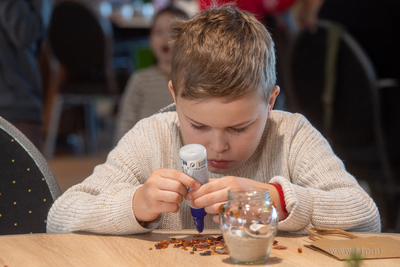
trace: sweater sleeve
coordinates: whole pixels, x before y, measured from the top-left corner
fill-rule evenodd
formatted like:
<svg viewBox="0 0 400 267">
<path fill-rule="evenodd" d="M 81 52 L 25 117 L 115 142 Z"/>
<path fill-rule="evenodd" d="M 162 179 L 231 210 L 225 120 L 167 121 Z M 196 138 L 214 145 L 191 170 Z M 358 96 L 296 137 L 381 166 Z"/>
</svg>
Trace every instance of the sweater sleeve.
<svg viewBox="0 0 400 267">
<path fill-rule="evenodd" d="M 74 186 L 69 189 L 55 201 L 48 215 L 47 226 L 47 232 L 53 233 L 58 232 L 66 232 L 83 231 L 106 234 L 117 234 L 122 235 L 148 232 L 156 228 L 161 216 L 154 221 L 143 226 L 137 221 L 133 210 L 132 203 L 135 192 L 145 181 L 152 168 L 149 164 L 149 157 L 143 156 L 148 154 L 154 156 L 154 153 L 147 153 L 142 147 L 151 147 L 150 140 L 146 135 L 144 128 L 139 126 L 133 129 L 118 143 L 117 147 L 110 152 L 105 163 L 95 167 L 93 174 L 87 178 L 81 183 Z M 157 162 L 156 156 L 153 161 Z"/>
<path fill-rule="evenodd" d="M 278 184 L 282 187 L 289 216 L 279 223 L 279 229 L 301 233 L 307 233 L 307 229 L 312 226 L 364 232 L 380 232 L 381 228 L 379 212 L 374 202 L 370 197 L 359 185 L 353 176 L 346 171 L 342 161 L 335 155 L 326 139 L 304 118 L 298 123 L 297 130 L 293 133 L 288 160 L 290 171 L 290 180 L 285 177 L 279 176 L 273 177 L 270 182 Z"/>
</svg>

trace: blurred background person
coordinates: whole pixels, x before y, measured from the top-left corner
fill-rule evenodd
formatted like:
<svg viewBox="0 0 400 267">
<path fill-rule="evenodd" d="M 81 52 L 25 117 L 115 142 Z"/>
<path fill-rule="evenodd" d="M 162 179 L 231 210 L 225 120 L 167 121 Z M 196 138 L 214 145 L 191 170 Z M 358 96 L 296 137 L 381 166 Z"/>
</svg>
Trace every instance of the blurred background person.
<svg viewBox="0 0 400 267">
<path fill-rule="evenodd" d="M 185 12 L 173 5 L 171 5 L 159 11 L 154 17 L 150 35 L 150 47 L 153 52 L 156 62 L 155 64 L 149 67 L 133 73 L 129 79 L 121 99 L 117 119 L 115 138 L 115 143 L 141 119 L 152 115 L 162 108 L 174 102 L 168 87 L 168 81 L 170 80 L 171 62 L 171 56 L 169 50 L 169 28 L 170 22 L 174 17 L 181 18 L 188 18 Z"/>
<path fill-rule="evenodd" d="M 42 87 L 41 78 L 38 60 L 40 55 L 42 43 L 46 36 L 51 16 L 53 0 L 1 0 L 0 3 L 0 107 L 0 115 L 13 124 L 22 132 L 40 149 L 41 139 L 42 109 Z"/>
<path fill-rule="evenodd" d="M 277 71 L 277 85 L 279 85 L 281 90 L 275 104 L 274 109 L 283 110 L 287 110 L 286 99 L 286 88 L 288 87 L 287 80 L 287 65 L 288 57 L 292 41 L 297 32 L 297 26 L 290 10 L 297 0 L 198 0 L 200 10 L 209 9 L 209 6 L 227 4 L 233 4 L 240 9 L 252 13 L 269 31 L 274 41 L 277 59 L 276 67 Z"/>
<path fill-rule="evenodd" d="M 293 3 L 298 0 L 199 0 L 200 9 L 204 10 L 211 6 L 215 4 L 220 5 L 227 3 L 234 3 L 239 9 L 247 11 L 253 14 L 256 18 L 262 22 L 264 22 L 265 18 L 270 15 L 284 13 Z"/>
</svg>

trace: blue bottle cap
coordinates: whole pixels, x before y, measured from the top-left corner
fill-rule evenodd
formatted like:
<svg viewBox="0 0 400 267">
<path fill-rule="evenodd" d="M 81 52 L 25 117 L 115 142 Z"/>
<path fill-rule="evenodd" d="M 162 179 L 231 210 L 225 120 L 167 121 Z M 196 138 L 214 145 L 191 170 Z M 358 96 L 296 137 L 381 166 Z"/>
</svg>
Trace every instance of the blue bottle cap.
<svg viewBox="0 0 400 267">
<path fill-rule="evenodd" d="M 207 214 L 204 209 L 204 208 L 197 209 L 193 208 L 191 208 L 191 213 L 194 219 L 194 223 L 196 227 L 198 232 L 200 233 L 203 231 L 204 227 L 204 218 Z"/>
</svg>

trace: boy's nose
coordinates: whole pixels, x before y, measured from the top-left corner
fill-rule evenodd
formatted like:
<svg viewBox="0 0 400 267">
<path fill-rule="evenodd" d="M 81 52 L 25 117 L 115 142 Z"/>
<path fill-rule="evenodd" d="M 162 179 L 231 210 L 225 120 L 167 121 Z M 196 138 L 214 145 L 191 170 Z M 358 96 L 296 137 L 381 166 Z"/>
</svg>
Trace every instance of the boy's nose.
<svg viewBox="0 0 400 267">
<path fill-rule="evenodd" d="M 229 143 L 228 143 L 226 138 L 221 133 L 217 133 L 213 135 L 210 141 L 210 148 L 216 152 L 219 153 L 223 152 L 229 149 Z"/>
</svg>

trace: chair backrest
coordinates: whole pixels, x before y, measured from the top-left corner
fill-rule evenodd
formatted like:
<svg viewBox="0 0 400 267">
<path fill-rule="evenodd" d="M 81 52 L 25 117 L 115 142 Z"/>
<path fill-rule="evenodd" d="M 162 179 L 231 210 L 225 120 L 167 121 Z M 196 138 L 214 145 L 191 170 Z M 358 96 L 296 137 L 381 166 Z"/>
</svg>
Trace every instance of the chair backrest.
<svg viewBox="0 0 400 267">
<path fill-rule="evenodd" d="M 394 169 L 388 153 L 388 144 L 382 118 L 381 96 L 378 91 L 380 87 L 374 66 L 368 56 L 354 38 L 339 25 L 328 21 L 320 20 L 315 24 L 304 29 L 298 36 L 291 51 L 290 68 L 290 93 L 288 99 L 292 103 L 288 106 L 295 107 L 291 111 L 303 113 L 309 120 L 329 141 L 334 151 L 344 162 L 348 170 L 356 176 L 371 182 L 371 186 L 377 188 L 386 188 L 385 194 L 393 195 L 396 183 L 393 173 Z"/>
<path fill-rule="evenodd" d="M 346 147 L 346 149 L 356 149 L 375 142 L 375 129 L 374 116 L 377 111 L 373 96 L 376 92 L 376 75 L 372 64 L 362 49 L 352 37 L 339 26 L 327 21 L 320 21 L 300 32 L 294 43 L 290 60 L 290 92 L 292 106 L 296 107 L 292 111 L 300 112 L 306 116 L 314 126 L 322 132 L 331 142 L 333 147 Z"/>
<path fill-rule="evenodd" d="M 50 167 L 40 152 L 21 132 L 6 120 L 0 117 L 0 234 L 16 234 L 45 233 L 47 214 L 55 200 L 61 195 L 61 191 Z"/>
<path fill-rule="evenodd" d="M 93 10 L 86 4 L 82 2 L 74 0 L 67 0 L 61 2 L 54 7 L 50 26 L 49 37 L 49 41 L 54 54 L 66 70 L 68 80 L 77 82 L 88 81 L 98 81 L 103 82 L 107 80 L 107 76 L 111 70 L 113 49 L 112 28 L 110 21 L 102 17 Z M 82 92 L 72 92 L 76 94 Z"/>
</svg>

